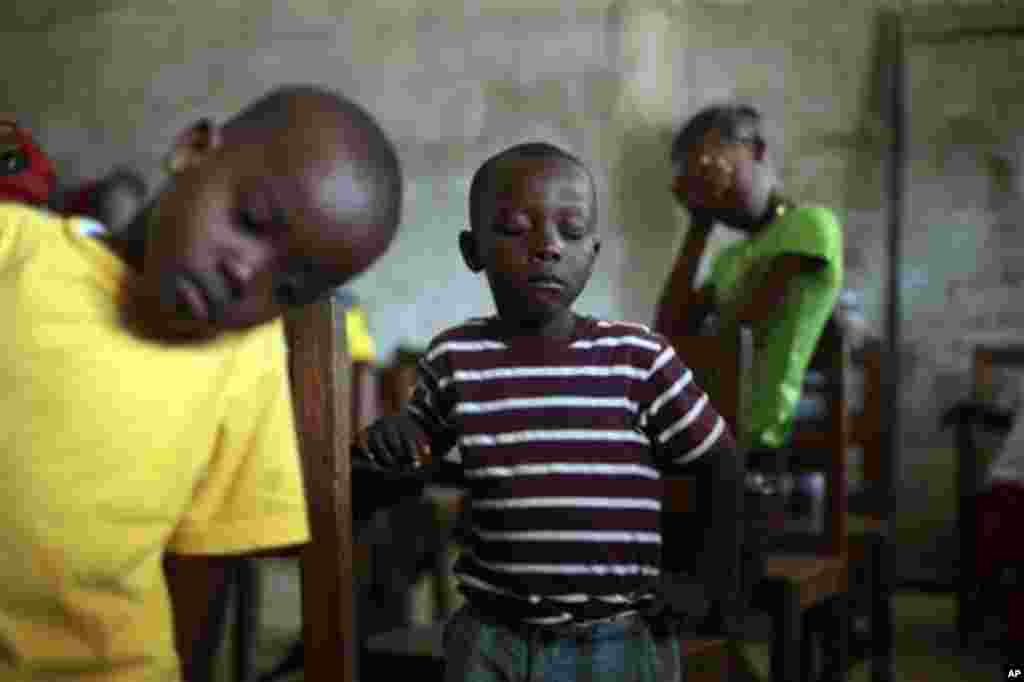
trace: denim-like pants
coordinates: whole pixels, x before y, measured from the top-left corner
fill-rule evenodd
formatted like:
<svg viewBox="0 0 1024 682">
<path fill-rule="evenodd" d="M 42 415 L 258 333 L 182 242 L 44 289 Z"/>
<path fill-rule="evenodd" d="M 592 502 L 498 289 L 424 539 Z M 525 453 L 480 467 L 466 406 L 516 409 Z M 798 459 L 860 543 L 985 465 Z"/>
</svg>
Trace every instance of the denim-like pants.
<svg viewBox="0 0 1024 682">
<path fill-rule="evenodd" d="M 683 665 L 678 638 L 671 636 L 655 636 L 645 620 L 639 616 L 620 621 L 594 624 L 577 633 L 569 634 L 539 626 L 504 623 L 468 603 L 453 615 L 444 630 L 445 682 L 683 682 Z"/>
</svg>

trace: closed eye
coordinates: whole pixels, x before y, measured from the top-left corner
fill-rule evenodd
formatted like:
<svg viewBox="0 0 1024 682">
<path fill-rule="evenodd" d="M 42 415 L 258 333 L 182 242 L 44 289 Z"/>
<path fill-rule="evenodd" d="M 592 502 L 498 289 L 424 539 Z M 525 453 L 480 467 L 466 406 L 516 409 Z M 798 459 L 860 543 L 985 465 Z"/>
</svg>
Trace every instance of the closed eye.
<svg viewBox="0 0 1024 682">
<path fill-rule="evenodd" d="M 255 235 L 259 235 L 264 234 L 267 230 L 267 225 L 256 218 L 251 212 L 246 209 L 240 209 L 237 214 L 236 219 L 238 226 L 248 234 Z"/>
</svg>

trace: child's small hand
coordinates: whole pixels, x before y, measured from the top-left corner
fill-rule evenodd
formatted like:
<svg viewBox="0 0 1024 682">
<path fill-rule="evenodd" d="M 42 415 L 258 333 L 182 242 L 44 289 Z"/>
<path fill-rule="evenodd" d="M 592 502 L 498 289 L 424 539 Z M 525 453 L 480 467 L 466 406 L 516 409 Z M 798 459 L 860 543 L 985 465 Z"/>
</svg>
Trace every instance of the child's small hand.
<svg viewBox="0 0 1024 682">
<path fill-rule="evenodd" d="M 420 426 L 412 419 L 405 415 L 394 415 L 379 419 L 356 436 L 354 447 L 375 465 L 384 469 L 400 471 L 414 471 L 431 462 L 431 453 L 428 441 Z"/>
</svg>

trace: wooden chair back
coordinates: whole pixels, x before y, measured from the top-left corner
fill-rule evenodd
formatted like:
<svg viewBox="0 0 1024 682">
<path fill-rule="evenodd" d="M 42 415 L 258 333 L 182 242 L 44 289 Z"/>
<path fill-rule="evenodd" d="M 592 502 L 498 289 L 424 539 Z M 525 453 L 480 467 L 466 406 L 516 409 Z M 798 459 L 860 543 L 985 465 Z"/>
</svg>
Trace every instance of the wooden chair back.
<svg viewBox="0 0 1024 682">
<path fill-rule="evenodd" d="M 875 488 L 887 484 L 884 436 L 883 425 L 883 345 L 881 339 L 870 339 L 857 351 L 857 360 L 862 372 L 862 397 L 860 409 L 851 415 L 851 440 L 862 449 L 862 475 L 864 484 Z"/>
<path fill-rule="evenodd" d="M 957 457 L 956 487 L 958 499 L 958 524 L 960 528 L 961 556 L 972 557 L 975 553 L 975 541 L 974 534 L 977 522 L 975 506 L 975 497 L 980 491 L 987 463 L 984 450 L 979 441 L 979 427 L 985 427 L 985 419 L 965 420 L 956 425 L 954 437 L 956 442 Z M 997 397 L 997 373 L 1001 371 L 1024 371 L 1024 344 L 987 345 L 976 346 L 972 355 L 971 382 L 972 401 L 982 405 L 993 403 Z M 972 565 L 972 561 L 962 561 L 962 569 L 969 571 Z"/>
<path fill-rule="evenodd" d="M 300 557 L 304 654 L 304 678 L 310 682 L 353 682 L 355 638 L 353 615 L 354 592 L 352 562 L 351 474 L 349 452 L 351 437 L 351 364 L 347 350 L 343 307 L 329 298 L 290 312 L 286 319 L 292 387 L 312 541 L 303 548 Z"/>
<path fill-rule="evenodd" d="M 854 442 L 848 395 L 848 368 L 850 361 L 850 350 L 841 325 L 835 318 L 831 318 L 826 325 L 811 360 L 809 370 L 818 372 L 823 382 L 818 394 L 824 399 L 824 416 L 820 419 L 797 423 L 792 438 L 793 457 L 802 465 L 808 465 L 825 473 L 826 492 L 825 531 L 821 542 L 814 548 L 816 553 L 831 556 L 845 556 L 847 552 L 847 513 L 848 507 L 847 462 L 848 450 Z"/>
<path fill-rule="evenodd" d="M 957 519 L 960 562 L 956 579 L 957 629 L 961 642 L 966 644 L 971 633 L 977 632 L 983 619 L 977 593 L 979 578 L 974 558 L 978 551 L 977 531 L 979 526 L 978 495 L 981 491 L 988 459 L 979 439 L 979 427 L 986 427 L 986 419 L 980 417 L 976 419 L 965 419 L 956 424 L 954 437 L 957 453 L 956 487 L 957 493 Z M 975 347 L 972 358 L 971 385 L 973 401 L 981 405 L 993 403 L 997 397 L 997 372 L 1006 370 L 1015 371 L 1024 370 L 1024 345 L 1018 344 L 996 345 L 986 344 Z"/>
</svg>

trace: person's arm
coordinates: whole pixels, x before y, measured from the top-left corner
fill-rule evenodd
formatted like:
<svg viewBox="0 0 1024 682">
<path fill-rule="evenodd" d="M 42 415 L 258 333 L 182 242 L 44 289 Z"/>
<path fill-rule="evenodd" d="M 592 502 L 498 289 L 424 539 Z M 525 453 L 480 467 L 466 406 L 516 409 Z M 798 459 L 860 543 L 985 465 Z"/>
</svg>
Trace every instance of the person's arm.
<svg viewBox="0 0 1024 682">
<path fill-rule="evenodd" d="M 698 573 L 709 590 L 715 610 L 718 629 L 730 630 L 739 615 L 739 576 L 742 509 L 741 465 L 734 436 L 703 390 L 692 379 L 692 373 L 683 365 L 671 347 L 667 347 L 651 366 L 659 368 L 652 372 L 641 402 L 646 432 L 656 446 L 657 460 L 666 471 L 693 475 L 697 478 L 701 515 L 704 521 L 704 550 L 699 557 Z"/>
<path fill-rule="evenodd" d="M 752 325 L 768 320 L 782 306 L 800 275 L 819 271 L 827 264 L 824 259 L 798 254 L 784 253 L 773 258 L 762 276 L 755 281 L 744 287 L 734 312 L 736 320 L 741 323 Z"/>
<path fill-rule="evenodd" d="M 681 467 L 682 472 L 691 474 L 695 477 L 701 500 L 699 511 L 704 522 L 703 552 L 698 556 L 697 571 L 701 580 L 708 588 L 712 605 L 712 630 L 724 634 L 736 634 L 742 617 L 741 591 L 739 570 L 741 562 L 740 551 L 743 540 L 743 494 L 740 458 L 734 441 L 728 439 L 688 465 Z"/>
<path fill-rule="evenodd" d="M 662 291 L 657 305 L 654 326 L 655 331 L 669 338 L 695 333 L 704 319 L 711 310 L 713 301 L 707 289 L 695 289 L 695 279 L 713 224 L 710 218 L 700 217 L 693 220 L 678 254 L 672 271 Z"/>
<path fill-rule="evenodd" d="M 353 476 L 379 483 L 376 490 L 366 489 L 363 495 L 354 494 L 354 500 L 360 500 L 357 511 L 360 517 L 414 494 L 418 494 L 427 480 L 456 484 L 462 484 L 460 464 L 447 461 L 445 457 L 455 443 L 455 432 L 451 416 L 454 406 L 454 388 L 446 354 L 431 352 L 437 347 L 434 343 L 426 355 L 417 362 L 417 380 L 411 396 L 398 414 L 382 417 L 357 434 L 352 448 Z"/>
</svg>

